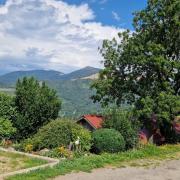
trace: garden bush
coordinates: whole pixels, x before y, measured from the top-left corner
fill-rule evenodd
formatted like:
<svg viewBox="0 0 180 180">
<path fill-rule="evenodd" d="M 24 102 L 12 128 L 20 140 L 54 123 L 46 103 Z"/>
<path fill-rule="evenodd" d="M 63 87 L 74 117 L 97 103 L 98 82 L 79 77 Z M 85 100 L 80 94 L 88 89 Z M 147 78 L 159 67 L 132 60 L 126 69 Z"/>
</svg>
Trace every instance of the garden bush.
<svg viewBox="0 0 180 180">
<path fill-rule="evenodd" d="M 17 113 L 16 108 L 14 104 L 14 98 L 11 96 L 4 93 L 0 92 L 0 117 L 4 118 L 5 119 L 11 120 L 13 122 L 16 118 Z"/>
<path fill-rule="evenodd" d="M 46 152 L 40 152 L 40 155 L 49 157 L 54 158 L 63 158 L 72 159 L 74 156 L 73 152 L 66 148 L 67 147 L 62 146 L 60 147 L 58 147 L 54 149 L 52 149 Z"/>
<path fill-rule="evenodd" d="M 35 150 L 40 150 L 44 148 L 52 149 L 55 148 L 63 146 L 68 147 L 70 143 L 72 143 L 76 141 L 79 136 L 80 140 L 80 146 L 82 151 L 87 151 L 90 149 L 91 145 L 91 136 L 90 132 L 74 122 L 66 119 L 62 120 L 63 119 L 58 119 L 52 121 L 40 129 L 33 137 L 31 142 L 33 143 L 33 146 Z"/>
<path fill-rule="evenodd" d="M 17 151 L 32 152 L 34 149 L 35 151 L 35 147 L 34 144 L 38 143 L 36 142 L 31 138 L 28 138 L 28 139 L 20 141 L 21 142 L 17 142 L 17 141 L 13 143 L 12 147 Z"/>
<path fill-rule="evenodd" d="M 100 129 L 94 132 L 93 132 L 92 136 L 93 142 L 93 149 L 96 153 L 100 153 L 105 152 L 114 153 L 122 151 L 125 149 L 125 142 L 123 136 L 117 131 L 113 129 Z"/>
<path fill-rule="evenodd" d="M 123 137 L 125 141 L 126 147 L 127 150 L 132 148 L 136 146 L 138 142 L 138 125 L 134 123 L 133 125 L 131 121 L 131 116 L 130 112 L 126 111 L 127 110 L 113 108 L 112 109 L 108 109 L 104 114 L 105 120 L 103 124 L 103 127 L 106 128 L 114 129 L 118 131 Z"/>
<path fill-rule="evenodd" d="M 10 120 L 5 119 L 0 117 L 0 140 L 6 139 L 10 139 L 12 136 L 16 131 L 16 130 L 13 126 Z"/>
</svg>

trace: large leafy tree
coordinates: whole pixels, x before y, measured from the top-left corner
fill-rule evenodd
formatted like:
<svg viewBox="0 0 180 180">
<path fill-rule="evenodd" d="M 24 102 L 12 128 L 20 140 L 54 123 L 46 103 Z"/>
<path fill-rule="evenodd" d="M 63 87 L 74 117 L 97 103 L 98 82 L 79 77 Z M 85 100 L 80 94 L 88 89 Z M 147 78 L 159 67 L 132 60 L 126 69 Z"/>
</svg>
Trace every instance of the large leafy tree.
<svg viewBox="0 0 180 180">
<path fill-rule="evenodd" d="M 56 91 L 55 91 L 51 89 L 44 83 L 40 83 L 32 77 L 33 78 L 26 78 L 26 77 L 22 80 L 18 80 L 17 84 L 16 85 L 16 90 L 15 103 L 18 114 L 18 117 L 14 123 L 14 124 L 18 131 L 18 138 L 25 138 L 30 136 L 37 132 L 38 129 L 42 126 L 47 123 L 52 119 L 56 119 L 58 116 L 59 111 L 61 106 L 61 102 L 56 94 Z"/>
<path fill-rule="evenodd" d="M 111 102 L 115 103 L 119 105 L 125 102 L 138 106 L 138 110 L 146 109 L 148 113 L 149 108 L 144 99 L 150 99 L 154 102 L 150 104 L 153 106 L 151 113 L 149 111 L 149 118 L 153 114 L 158 114 L 160 122 L 158 125 L 164 127 L 164 123 L 168 118 L 169 128 L 171 127 L 174 116 L 179 114 L 178 105 L 174 108 L 176 111 L 172 110 L 172 100 L 179 104 L 180 84 L 180 0 L 148 0 L 147 6 L 144 10 L 135 13 L 134 24 L 135 32 L 131 32 L 127 31 L 119 34 L 119 39 L 113 39 L 112 41 L 104 40 L 103 45 L 101 49 L 101 53 L 104 58 L 104 70 L 101 71 L 99 79 L 94 83 L 92 87 L 96 88 L 97 94 L 92 98 L 96 101 L 100 101 L 104 106 Z M 167 115 L 164 117 L 161 113 L 161 108 L 157 108 L 159 104 L 163 104 L 162 98 L 165 102 L 166 98 L 171 99 L 169 104 L 166 108 L 171 115 Z M 165 93 L 169 97 L 161 98 Z M 144 100 L 145 104 L 141 106 L 139 104 Z M 143 116 L 139 116 L 140 120 Z"/>
</svg>

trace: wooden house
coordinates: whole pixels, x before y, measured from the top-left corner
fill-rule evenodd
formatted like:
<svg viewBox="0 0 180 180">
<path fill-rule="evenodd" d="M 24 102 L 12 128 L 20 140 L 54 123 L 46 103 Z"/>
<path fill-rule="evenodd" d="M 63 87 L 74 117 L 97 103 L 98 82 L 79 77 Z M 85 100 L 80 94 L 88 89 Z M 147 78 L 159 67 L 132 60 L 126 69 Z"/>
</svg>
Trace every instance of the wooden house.
<svg viewBox="0 0 180 180">
<path fill-rule="evenodd" d="M 85 115 L 81 117 L 77 122 L 77 123 L 81 125 L 85 128 L 91 131 L 93 131 L 97 129 L 102 128 L 103 118 L 102 116 L 94 115 Z"/>
</svg>

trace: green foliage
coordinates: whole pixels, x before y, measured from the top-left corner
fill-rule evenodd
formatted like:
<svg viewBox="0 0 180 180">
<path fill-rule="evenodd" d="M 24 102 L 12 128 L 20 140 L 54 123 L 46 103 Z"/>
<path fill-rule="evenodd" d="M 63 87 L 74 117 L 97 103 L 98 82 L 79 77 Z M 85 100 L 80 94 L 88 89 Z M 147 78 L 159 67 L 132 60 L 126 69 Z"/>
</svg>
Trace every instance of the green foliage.
<svg viewBox="0 0 180 180">
<path fill-rule="evenodd" d="M 135 26 L 136 32 L 129 36 L 129 32 L 126 32 L 119 34 L 121 42 L 120 43 L 114 39 L 111 41 L 105 40 L 102 47 L 101 52 L 105 60 L 104 61 L 105 69 L 101 72 L 100 79 L 100 84 L 95 83 L 94 85 L 97 89 L 97 99 L 105 102 L 111 99 L 115 99 L 117 103 L 121 103 L 124 99 L 130 102 L 134 102 L 137 96 L 144 97 L 148 95 L 154 97 L 162 91 L 170 91 L 174 94 L 179 94 L 179 69 L 180 65 L 179 58 L 179 39 L 180 33 L 179 12 L 180 4 L 179 0 L 168 1 L 160 0 L 149 0 L 147 9 L 137 12 L 135 18 Z"/>
<path fill-rule="evenodd" d="M 90 85 L 92 81 L 93 80 L 83 79 L 78 79 L 74 80 L 63 80 L 47 82 L 49 86 L 55 89 L 58 93 L 58 95 L 62 98 L 63 102 L 62 104 L 62 108 L 60 112 L 60 116 L 63 117 L 72 117 L 76 118 L 82 115 L 83 114 L 87 114 L 99 111 L 101 110 L 100 106 L 98 103 L 94 104 L 92 100 L 90 98 L 93 94 L 94 93 L 91 89 L 90 91 Z"/>
<path fill-rule="evenodd" d="M 63 117 L 78 118 L 83 114 L 92 114 L 95 112 L 100 112 L 101 110 L 100 104 L 96 103 L 96 105 L 90 98 L 94 93 L 94 91 L 90 90 L 90 85 L 93 80 L 85 79 L 67 80 L 55 80 L 53 77 L 51 81 L 46 81 L 47 85 L 51 88 L 55 89 L 57 92 L 58 97 L 60 97 L 62 101 L 61 109 L 58 116 Z M 9 94 L 9 93 L 14 94 L 14 90 L 13 88 L 9 89 L 1 89 L 0 87 L 0 92 L 1 90 Z"/>
<path fill-rule="evenodd" d="M 0 140 L 6 139 L 10 139 L 14 134 L 16 131 L 16 130 L 12 125 L 11 121 L 0 117 Z"/>
<path fill-rule="evenodd" d="M 47 148 L 52 149 L 61 146 L 68 146 L 71 141 L 71 125 L 68 120 L 54 120 L 49 123 L 41 128 L 39 130 L 34 136 L 32 139 L 33 144 L 35 148 L 36 149 L 40 150 L 44 148 Z"/>
<path fill-rule="evenodd" d="M 63 146 L 67 147 L 70 143 L 76 141 L 79 136 L 80 138 L 80 142 L 81 150 L 83 151 L 87 151 L 90 149 L 91 145 L 91 136 L 90 132 L 86 130 L 79 125 L 72 121 L 66 119 L 62 120 L 58 119 L 53 121 L 52 121 L 48 124 L 40 129 L 37 134 L 33 137 L 31 142 L 33 143 L 35 149 L 39 149 L 47 148 L 51 149 Z"/>
<path fill-rule="evenodd" d="M 80 79 L 82 78 L 90 76 L 99 72 L 100 69 L 89 67 L 87 67 L 80 70 L 72 72 L 72 73 L 61 75 L 61 72 L 51 71 L 38 70 L 32 71 L 21 71 L 9 73 L 0 77 L 0 83 L 1 81 L 6 84 L 6 87 L 14 87 L 16 82 L 19 79 L 17 78 L 21 79 L 26 76 L 26 77 L 30 77 L 32 76 L 36 78 L 40 81 L 45 81 L 48 86 L 56 90 L 58 95 L 62 101 L 62 105 L 61 110 L 58 114 L 62 117 L 71 117 L 76 118 L 82 115 L 83 114 L 88 114 L 96 112 L 101 110 L 100 106 L 98 103 L 94 104 L 92 100 L 90 98 L 94 92 L 95 91 L 90 90 L 90 85 L 93 80 L 94 79 Z M 13 88 L 1 89 L 0 87 L 0 91 L 4 91 L 4 92 L 13 94 L 14 93 L 14 89 Z"/>
<path fill-rule="evenodd" d="M 96 89 L 96 94 L 93 98 L 95 102 L 97 101 L 104 105 L 115 102 L 118 106 L 125 102 L 132 104 L 136 104 L 136 108 L 140 109 L 138 103 L 147 100 L 146 107 L 149 102 L 150 108 L 154 110 L 150 112 L 156 115 L 160 130 L 166 129 L 170 131 L 171 126 L 167 126 L 166 120 L 167 121 L 172 123 L 174 114 L 171 110 L 172 101 L 177 105 L 180 93 L 180 43 L 179 39 L 180 35 L 180 0 L 148 0 L 148 4 L 146 8 L 139 12 L 135 13 L 134 22 L 134 27 L 136 31 L 133 34 L 128 31 L 119 34 L 119 39 L 108 40 L 104 40 L 103 46 L 100 51 L 104 59 L 104 70 L 101 71 L 100 77 L 91 87 Z M 145 109 L 140 110 L 145 113 L 144 116 L 146 116 L 146 112 L 151 110 L 142 105 Z M 168 97 L 161 95 L 166 93 Z"/>
<path fill-rule="evenodd" d="M 13 122 L 18 131 L 17 137 L 21 139 L 27 138 L 28 137 L 36 133 L 39 128 L 50 121 L 50 119 L 56 119 L 61 106 L 61 103 L 57 96 L 55 91 L 50 89 L 43 82 L 42 84 L 33 78 L 25 78 L 21 81 L 19 79 L 16 85 L 15 100 L 15 104 L 18 114 L 17 120 Z"/>
<path fill-rule="evenodd" d="M 22 151 L 20 152 L 24 151 L 24 147 L 23 147 L 22 143 L 14 142 L 11 147 L 12 147 L 17 151 Z"/>
<path fill-rule="evenodd" d="M 105 120 L 103 126 L 105 128 L 111 128 L 117 130 L 123 137 L 125 141 L 126 147 L 126 149 L 134 148 L 137 144 L 138 140 L 138 126 L 134 124 L 132 124 L 132 117 L 130 113 L 126 110 L 114 108 L 110 109 L 108 109 L 104 114 Z"/>
<path fill-rule="evenodd" d="M 26 152 L 26 150 L 29 145 L 33 147 L 31 148 L 33 152 L 34 149 L 35 151 L 34 144 L 37 142 L 34 142 L 32 138 L 28 138 L 28 139 L 23 140 L 20 142 L 14 142 L 12 147 L 17 151 L 21 151 L 24 152 L 22 151 Z"/>
<path fill-rule="evenodd" d="M 54 158 L 67 158 L 68 159 L 73 158 L 73 152 L 63 146 L 62 147 L 58 147 L 49 151 L 50 152 L 46 152 L 45 154 L 42 155 Z"/>
<path fill-rule="evenodd" d="M 6 119 L 12 120 L 13 121 L 16 117 L 16 109 L 14 105 L 14 102 L 12 97 L 6 94 L 0 92 L 0 117 L 2 117 Z"/>
<path fill-rule="evenodd" d="M 100 129 L 95 131 L 94 131 L 92 135 L 93 141 L 93 147 L 96 153 L 100 153 L 105 152 L 113 153 L 123 151 L 125 148 L 125 142 L 123 136 L 117 131 L 113 129 Z"/>
<path fill-rule="evenodd" d="M 179 141 L 180 143 L 180 135 L 176 134 L 173 128 L 173 123 L 176 116 L 180 113 L 180 108 L 179 110 L 180 104 L 180 97 L 171 94 L 167 94 L 163 92 L 159 94 L 159 96 L 153 99 L 151 97 L 147 97 L 139 100 L 137 103 L 135 112 L 136 116 L 144 125 L 144 126 L 150 130 L 152 130 L 154 124 L 151 122 L 154 122 L 156 126 L 160 129 L 163 136 L 165 136 L 167 144 L 168 143 L 174 143 Z M 146 119 L 146 121 L 143 120 Z"/>
<path fill-rule="evenodd" d="M 71 128 L 72 138 L 73 142 L 77 140 L 77 137 L 80 137 L 80 151 L 84 152 L 85 151 L 89 151 L 91 148 L 91 143 L 92 137 L 91 139 L 91 134 L 90 132 L 79 125 L 74 125 L 76 126 L 73 126 L 72 130 Z"/>
</svg>

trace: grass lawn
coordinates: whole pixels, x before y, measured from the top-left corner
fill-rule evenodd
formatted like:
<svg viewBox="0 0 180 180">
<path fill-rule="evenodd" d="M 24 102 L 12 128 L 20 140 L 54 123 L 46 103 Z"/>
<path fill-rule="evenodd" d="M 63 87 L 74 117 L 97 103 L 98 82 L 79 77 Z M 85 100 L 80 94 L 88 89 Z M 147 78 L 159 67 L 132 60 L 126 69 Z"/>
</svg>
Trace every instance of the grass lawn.
<svg viewBox="0 0 180 180">
<path fill-rule="evenodd" d="M 6 152 L 0 151 L 0 175 L 2 174 L 11 172 L 16 171 L 22 169 L 28 168 L 41 165 L 48 162 L 45 162 L 47 161 L 36 159 L 37 158 L 32 158 L 22 155 L 18 155 L 20 154 Z"/>
<path fill-rule="evenodd" d="M 133 150 L 126 152 L 115 154 L 110 154 L 94 155 L 77 159 L 69 160 L 65 160 L 60 163 L 56 166 L 52 168 L 48 168 L 31 172 L 26 174 L 14 176 L 6 179 L 10 180 L 44 180 L 46 179 L 55 177 L 59 175 L 63 175 L 68 173 L 82 171 L 86 172 L 90 172 L 92 169 L 104 167 L 109 166 L 117 167 L 132 166 L 146 166 L 150 164 L 155 162 L 155 164 L 163 160 L 178 159 L 180 159 L 180 144 L 178 145 L 168 145 L 159 147 L 153 146 L 148 146 L 142 149 L 137 150 Z"/>
</svg>

